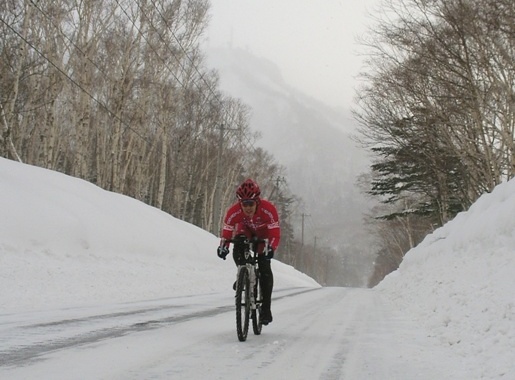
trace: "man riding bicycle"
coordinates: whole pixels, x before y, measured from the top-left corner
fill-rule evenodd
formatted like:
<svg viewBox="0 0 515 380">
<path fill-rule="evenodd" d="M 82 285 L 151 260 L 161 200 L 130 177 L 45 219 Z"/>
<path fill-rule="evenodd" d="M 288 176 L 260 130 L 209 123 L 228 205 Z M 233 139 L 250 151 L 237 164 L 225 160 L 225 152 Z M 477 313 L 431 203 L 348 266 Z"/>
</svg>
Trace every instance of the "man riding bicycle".
<svg viewBox="0 0 515 380">
<path fill-rule="evenodd" d="M 217 250 L 218 257 L 225 259 L 229 252 L 229 243 L 224 241 L 244 234 L 248 238 L 268 239 L 268 247 L 265 252 L 265 243 L 258 244 L 258 262 L 260 270 L 263 297 L 261 315 L 261 324 L 266 325 L 272 321 L 271 304 L 271 298 L 274 280 L 270 262 L 279 244 L 281 233 L 277 209 L 271 202 L 260 198 L 260 189 L 257 183 L 251 179 L 247 179 L 235 190 L 238 201 L 229 207 L 226 213 L 221 234 L 221 243 Z M 237 266 L 241 255 L 236 244 L 233 248 L 233 258 Z"/>
</svg>

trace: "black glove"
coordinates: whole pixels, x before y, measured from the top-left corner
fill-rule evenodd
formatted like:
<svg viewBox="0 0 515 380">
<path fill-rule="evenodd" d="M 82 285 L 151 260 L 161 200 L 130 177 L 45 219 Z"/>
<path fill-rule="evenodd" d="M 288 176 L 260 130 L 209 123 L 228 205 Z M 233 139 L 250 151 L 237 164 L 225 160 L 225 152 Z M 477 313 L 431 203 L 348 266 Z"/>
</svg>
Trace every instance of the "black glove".
<svg viewBox="0 0 515 380">
<path fill-rule="evenodd" d="M 264 252 L 264 257 L 269 260 L 273 258 L 274 256 L 274 251 L 272 247 L 271 246 L 267 246 Z"/>
<path fill-rule="evenodd" d="M 229 249 L 226 247 L 219 246 L 217 249 L 217 253 L 218 257 L 224 260 L 226 259 L 226 257 L 229 253 Z"/>
</svg>

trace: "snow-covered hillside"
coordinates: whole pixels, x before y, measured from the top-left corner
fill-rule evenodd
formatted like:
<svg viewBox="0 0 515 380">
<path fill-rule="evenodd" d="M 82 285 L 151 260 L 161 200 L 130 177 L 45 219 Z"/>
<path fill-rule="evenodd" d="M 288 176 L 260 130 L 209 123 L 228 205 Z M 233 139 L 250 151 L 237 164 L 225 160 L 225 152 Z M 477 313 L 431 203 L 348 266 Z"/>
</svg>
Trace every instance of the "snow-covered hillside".
<svg viewBox="0 0 515 380">
<path fill-rule="evenodd" d="M 235 274 L 235 267 L 232 260 L 221 261 L 216 255 L 218 237 L 131 198 L 103 190 L 87 182 L 52 171 L 0 158 L 0 256 L 0 308 L 4 313 L 24 309 L 34 309 L 133 301 L 145 299 L 224 291 L 231 289 Z M 277 287 L 306 286 L 318 286 L 315 281 L 284 264 L 274 260 Z"/>
</svg>

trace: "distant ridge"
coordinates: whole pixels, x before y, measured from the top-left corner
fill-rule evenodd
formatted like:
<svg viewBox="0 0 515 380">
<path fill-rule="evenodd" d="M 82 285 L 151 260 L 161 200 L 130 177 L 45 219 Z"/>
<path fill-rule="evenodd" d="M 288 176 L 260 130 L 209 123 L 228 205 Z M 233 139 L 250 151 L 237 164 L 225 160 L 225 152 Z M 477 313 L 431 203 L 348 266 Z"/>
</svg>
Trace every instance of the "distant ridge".
<svg viewBox="0 0 515 380">
<path fill-rule="evenodd" d="M 357 176 L 367 170 L 369 163 L 365 152 L 357 147 L 350 137 L 356 126 L 349 110 L 337 110 L 322 103 L 295 89 L 284 81 L 280 71 L 276 65 L 268 60 L 257 57 L 242 49 L 216 48 L 208 51 L 208 65 L 219 72 L 221 90 L 240 99 L 251 108 L 251 128 L 262 133 L 262 139 L 257 143 L 275 156 L 280 164 L 286 167 L 289 182 L 295 193 L 303 198 L 306 208 L 305 212 L 310 214 L 309 227 L 305 234 L 311 239 L 315 236 L 335 248 L 356 254 L 365 253 L 362 265 L 371 267 L 373 259 L 370 250 L 371 240 L 363 231 L 363 215 L 369 208 L 368 201 L 355 186 Z M 341 89 L 349 92 L 353 89 Z"/>
</svg>

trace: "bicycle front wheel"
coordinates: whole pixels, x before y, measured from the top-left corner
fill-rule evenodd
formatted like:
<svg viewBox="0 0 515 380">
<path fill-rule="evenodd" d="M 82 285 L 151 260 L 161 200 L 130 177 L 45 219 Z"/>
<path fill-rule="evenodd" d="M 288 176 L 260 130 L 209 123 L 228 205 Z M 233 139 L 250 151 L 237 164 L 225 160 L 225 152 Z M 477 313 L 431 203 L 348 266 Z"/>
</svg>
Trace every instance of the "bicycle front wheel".
<svg viewBox="0 0 515 380">
<path fill-rule="evenodd" d="M 236 326 L 238 339 L 241 341 L 245 341 L 247 337 L 249 327 L 250 309 L 250 281 L 248 272 L 246 267 L 242 267 L 239 273 L 238 278 L 236 289 L 235 306 L 236 304 Z"/>
</svg>

